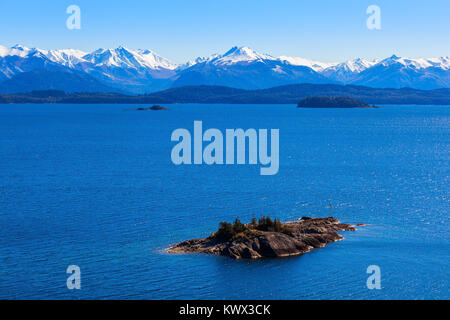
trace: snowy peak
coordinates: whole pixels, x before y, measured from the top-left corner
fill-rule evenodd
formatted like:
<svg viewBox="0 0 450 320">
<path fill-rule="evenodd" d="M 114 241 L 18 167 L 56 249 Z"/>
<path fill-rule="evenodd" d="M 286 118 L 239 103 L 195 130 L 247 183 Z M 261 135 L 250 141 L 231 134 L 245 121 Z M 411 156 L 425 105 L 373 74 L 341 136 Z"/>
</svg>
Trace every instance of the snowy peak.
<svg viewBox="0 0 450 320">
<path fill-rule="evenodd" d="M 379 61 L 371 61 L 359 58 L 354 59 L 346 61 L 335 65 L 330 67 L 326 70 L 328 71 L 332 71 L 330 70 L 352 73 L 359 73 L 371 67 L 377 63 Z"/>
<path fill-rule="evenodd" d="M 4 46 L 0 45 L 0 57 L 4 57 L 8 55 L 9 55 L 10 50 L 11 49 Z"/>
<path fill-rule="evenodd" d="M 213 64 L 220 65 L 229 65 L 239 63 L 248 63 L 258 61 L 264 62 L 262 61 L 266 60 L 276 60 L 276 58 L 266 54 L 261 54 L 253 50 L 246 46 L 240 47 L 235 46 L 226 52 L 225 54 L 216 56 L 210 60 Z"/>
<path fill-rule="evenodd" d="M 0 45 L 0 82 L 10 79 L 21 73 L 37 70 L 52 69 L 64 70 L 88 75 L 109 86 L 138 93 L 145 93 L 166 89 L 172 86 L 197 84 L 216 85 L 245 88 L 265 88 L 294 83 L 337 83 L 396 88 L 409 87 L 421 89 L 450 88 L 450 57 L 428 58 L 409 58 L 393 55 L 385 59 L 372 61 L 359 58 L 339 63 L 328 63 L 297 57 L 284 56 L 276 57 L 258 52 L 246 46 L 236 46 L 223 53 L 195 59 L 181 65 L 176 64 L 148 49 L 131 50 L 123 46 L 112 49 L 98 49 L 89 53 L 73 49 L 45 50 L 18 45 L 7 47 Z"/>
<path fill-rule="evenodd" d="M 377 63 L 379 61 L 371 61 L 359 58 L 356 59 L 347 61 L 342 64 L 341 65 L 349 70 L 349 71 L 359 73 L 371 67 Z"/>
<path fill-rule="evenodd" d="M 84 52 L 80 50 L 69 49 L 53 50 L 44 50 L 16 45 L 10 48 L 0 46 L 0 57 L 15 56 L 25 58 L 29 56 L 36 56 L 46 58 L 55 63 L 75 69 L 77 65 L 81 63 L 89 63 L 97 67 L 105 66 L 109 67 L 112 66 L 120 68 L 147 69 L 167 69 L 172 70 L 176 69 L 178 65 L 158 55 L 152 51 L 147 49 L 131 50 L 121 46 L 115 49 L 105 49 L 101 48 L 89 53 Z"/>
<path fill-rule="evenodd" d="M 221 56 L 222 55 L 216 54 L 214 54 L 208 57 L 198 57 L 183 64 L 178 66 L 178 70 L 180 70 L 180 71 L 191 67 L 195 65 L 203 63 L 208 62 Z"/>
<path fill-rule="evenodd" d="M 271 55 L 261 54 L 255 51 L 250 48 L 245 46 L 239 47 L 235 46 L 225 53 L 224 56 L 225 57 L 243 60 L 248 60 L 269 59 L 274 59 Z"/>
<path fill-rule="evenodd" d="M 78 63 L 86 53 L 79 50 L 70 49 L 54 50 L 44 50 L 36 48 L 28 48 L 20 45 L 16 45 L 9 48 L 0 45 L 0 57 L 15 56 L 23 58 L 32 57 L 45 58 L 51 61 L 64 66 L 73 66 L 74 63 Z"/>
<path fill-rule="evenodd" d="M 379 65 L 386 66 L 390 66 L 396 64 L 400 64 L 406 66 L 407 64 L 407 62 L 402 58 L 394 54 L 393 55 L 380 61 L 379 64 Z"/>
<path fill-rule="evenodd" d="M 334 63 L 326 63 L 307 59 L 299 57 L 280 56 L 278 59 L 283 62 L 285 62 L 292 65 L 299 66 L 305 66 L 310 68 L 317 72 L 323 71 L 325 69 L 334 65 L 336 64 Z"/>
<path fill-rule="evenodd" d="M 209 63 L 216 66 L 228 66 L 236 64 L 243 64 L 255 62 L 259 61 L 263 62 L 267 60 L 278 60 L 270 55 L 259 53 L 252 49 L 246 46 L 235 46 L 222 54 L 214 54 L 208 57 L 199 57 L 179 66 L 179 70 L 183 70 L 196 65 L 204 63 Z"/>
<path fill-rule="evenodd" d="M 123 66 L 124 67 L 131 64 L 128 60 L 129 60 L 125 51 L 123 48 L 120 47 L 116 49 L 105 49 L 101 48 L 94 51 L 82 57 L 84 60 L 89 62 L 97 66 L 114 66 L 119 67 Z"/>
<path fill-rule="evenodd" d="M 87 54 L 83 51 L 70 49 L 62 49 L 60 50 L 40 50 L 40 52 L 53 62 L 58 63 L 58 64 L 72 68 L 77 64 L 84 61 L 83 56 Z"/>
<path fill-rule="evenodd" d="M 89 63 L 95 66 L 112 66 L 121 68 L 146 69 L 153 69 L 182 70 L 201 63 L 211 63 L 217 65 L 229 65 L 256 62 L 275 61 L 296 66 L 306 66 L 319 73 L 335 71 L 354 73 L 359 73 L 374 66 L 379 65 L 387 67 L 395 65 L 419 70 L 432 67 L 450 71 L 450 57 L 428 58 L 419 58 L 415 59 L 400 57 L 395 54 L 385 59 L 372 61 L 359 58 L 339 63 L 328 63 L 297 57 L 284 56 L 276 57 L 266 54 L 262 54 L 246 46 L 235 46 L 223 54 L 215 54 L 208 57 L 201 57 L 180 65 L 160 56 L 154 52 L 148 49 L 131 50 L 123 46 L 113 49 L 98 49 L 89 53 L 74 49 L 46 50 L 28 47 L 17 44 L 11 47 L 0 46 L 0 57 L 15 56 L 25 58 L 29 56 L 44 57 L 55 63 L 73 68 L 79 63 Z"/>
<path fill-rule="evenodd" d="M 446 57 L 433 58 L 429 58 L 428 61 L 429 64 L 433 67 L 442 68 L 440 69 L 446 70 L 450 70 L 450 59 L 447 55 Z"/>
<path fill-rule="evenodd" d="M 444 70 L 450 70 L 450 61 L 448 57 L 430 58 L 419 58 L 415 59 L 400 57 L 392 54 L 392 56 L 383 60 L 378 63 L 381 65 L 387 67 L 397 64 L 397 65 L 401 65 L 405 67 L 419 70 L 426 69 L 431 67 L 440 68 Z"/>
<path fill-rule="evenodd" d="M 97 66 L 111 66 L 138 69 L 144 68 L 153 69 L 158 69 L 162 68 L 171 70 L 176 69 L 178 65 L 158 55 L 152 51 L 147 49 L 131 50 L 121 46 L 115 49 L 99 49 L 84 56 L 83 59 Z"/>
<path fill-rule="evenodd" d="M 0 57 L 13 56 L 25 57 L 30 53 L 31 49 L 28 48 L 20 45 L 16 45 L 9 48 L 2 46 L 0 46 Z"/>
<path fill-rule="evenodd" d="M 133 53 L 138 61 L 143 65 L 149 68 L 153 68 L 154 69 L 159 68 L 163 68 L 173 70 L 177 68 L 179 64 L 176 64 L 167 59 L 162 57 L 150 50 L 146 49 L 138 49 L 140 50 L 133 51 Z"/>
</svg>

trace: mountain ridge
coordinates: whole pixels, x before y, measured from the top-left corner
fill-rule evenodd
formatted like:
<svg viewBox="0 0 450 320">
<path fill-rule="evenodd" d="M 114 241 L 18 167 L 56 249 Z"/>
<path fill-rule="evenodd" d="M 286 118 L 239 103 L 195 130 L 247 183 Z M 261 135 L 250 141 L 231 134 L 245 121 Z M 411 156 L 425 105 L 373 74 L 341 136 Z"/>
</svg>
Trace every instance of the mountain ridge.
<svg viewBox="0 0 450 320">
<path fill-rule="evenodd" d="M 127 92 L 131 94 L 145 94 L 170 88 L 191 85 L 220 85 L 254 90 L 299 83 L 327 83 L 360 85 L 378 88 L 392 88 L 411 87 L 417 89 L 433 89 L 450 87 L 450 57 L 412 59 L 393 55 L 385 59 L 369 60 L 358 58 L 338 63 L 328 63 L 297 57 L 282 56 L 276 57 L 258 52 L 246 46 L 234 47 L 222 54 L 214 54 L 207 57 L 200 57 L 182 64 L 174 63 L 148 49 L 132 50 L 122 46 L 114 49 L 99 49 L 89 52 L 74 49 L 46 50 L 16 45 L 9 48 L 0 45 L 0 93 L 10 92 L 4 89 L 4 82 L 13 79 L 18 74 L 44 68 L 60 68 L 83 73 L 120 92 Z M 36 88 L 42 88 L 44 81 L 39 81 Z"/>
</svg>

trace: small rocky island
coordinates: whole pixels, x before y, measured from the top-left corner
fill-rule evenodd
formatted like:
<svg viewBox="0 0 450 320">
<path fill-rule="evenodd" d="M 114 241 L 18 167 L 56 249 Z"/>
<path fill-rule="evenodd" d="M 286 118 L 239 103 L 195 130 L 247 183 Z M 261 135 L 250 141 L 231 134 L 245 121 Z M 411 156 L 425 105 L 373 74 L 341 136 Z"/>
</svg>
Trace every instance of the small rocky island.
<svg viewBox="0 0 450 320">
<path fill-rule="evenodd" d="M 309 97 L 303 99 L 298 103 L 297 107 L 300 108 L 378 108 L 368 104 L 364 102 L 353 98 L 347 97 L 339 97 L 317 96 Z"/>
<path fill-rule="evenodd" d="M 150 107 L 140 107 L 136 109 L 133 110 L 140 111 L 155 111 L 164 110 L 168 110 L 168 109 L 162 106 L 158 105 L 154 105 Z"/>
<path fill-rule="evenodd" d="M 245 224 L 236 219 L 233 224 L 225 222 L 220 222 L 218 231 L 203 239 L 197 239 L 187 240 L 172 246 L 166 251 L 169 253 L 203 253 L 227 256 L 236 259 L 256 259 L 264 257 L 283 257 L 301 255 L 314 249 L 323 247 L 327 244 L 344 238 L 335 231 L 353 231 L 357 229 L 352 225 L 346 224 L 342 224 L 336 219 L 332 217 L 324 218 L 316 218 L 304 217 L 294 222 L 281 223 L 278 219 L 273 220 L 269 217 L 263 217 L 258 220 L 253 219 L 251 223 Z"/>
</svg>

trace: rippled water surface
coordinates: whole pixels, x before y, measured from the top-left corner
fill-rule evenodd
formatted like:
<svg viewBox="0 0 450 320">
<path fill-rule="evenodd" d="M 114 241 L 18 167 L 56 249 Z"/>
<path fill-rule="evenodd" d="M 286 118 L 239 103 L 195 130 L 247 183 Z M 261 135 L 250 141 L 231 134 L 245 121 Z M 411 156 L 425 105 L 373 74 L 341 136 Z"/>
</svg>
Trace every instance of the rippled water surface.
<svg viewBox="0 0 450 320">
<path fill-rule="evenodd" d="M 126 111 L 134 106 L 114 105 L 0 105 L 0 298 L 141 299 L 418 299 L 449 299 L 450 255 L 449 213 L 450 157 L 450 108 L 434 106 L 388 106 L 378 109 L 298 109 L 291 105 L 172 105 L 169 111 Z M 332 214 L 345 223 L 369 223 L 355 232 L 343 232 L 346 239 L 302 256 L 277 260 L 237 261 L 222 257 L 199 255 L 168 255 L 163 250 L 171 244 L 186 239 L 206 236 L 216 229 L 219 221 L 232 220 L 238 215 L 244 222 L 262 214 L 270 214 L 286 221 L 303 216 L 329 216 L 329 202 L 335 206 Z M 170 135 L 175 128 L 193 129 L 193 120 L 203 120 L 203 128 L 280 128 L 280 170 L 276 176 L 259 176 L 259 166 L 176 166 L 172 164 Z M 66 286 L 66 267 L 73 264 L 80 266 L 82 275 L 82 289 L 69 291 Z M 382 290 L 367 290 L 366 267 L 377 264 L 381 268 Z"/>
</svg>

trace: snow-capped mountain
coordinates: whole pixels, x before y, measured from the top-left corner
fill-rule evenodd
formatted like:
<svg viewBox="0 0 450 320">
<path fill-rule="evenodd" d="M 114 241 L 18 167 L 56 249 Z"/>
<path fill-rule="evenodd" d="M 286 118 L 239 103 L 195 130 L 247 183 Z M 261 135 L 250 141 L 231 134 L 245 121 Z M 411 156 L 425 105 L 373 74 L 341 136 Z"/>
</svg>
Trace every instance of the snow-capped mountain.
<svg viewBox="0 0 450 320">
<path fill-rule="evenodd" d="M 235 46 L 222 55 L 215 55 L 209 59 L 209 62 L 215 65 L 220 66 L 227 66 L 238 64 L 249 64 L 255 62 L 273 61 L 278 60 L 270 55 L 259 53 L 245 46 L 241 47 Z"/>
<path fill-rule="evenodd" d="M 55 50 L 41 50 L 37 49 L 50 60 L 58 64 L 72 68 L 75 68 L 76 65 L 84 61 L 83 58 L 86 54 L 85 52 L 78 50 L 69 49 Z"/>
<path fill-rule="evenodd" d="M 46 57 L 46 55 L 37 49 L 31 49 L 18 45 L 8 48 L 0 45 L 0 82 L 11 78 L 20 73 L 32 71 L 37 69 L 54 68 L 62 67 L 59 64 L 52 61 Z"/>
<path fill-rule="evenodd" d="M 432 58 L 426 59 L 420 58 L 422 59 L 412 59 L 401 57 L 396 56 L 395 54 L 390 57 L 380 61 L 379 64 L 383 66 L 388 67 L 394 65 L 400 65 L 414 69 L 421 70 L 419 69 L 424 69 L 432 67 L 437 67 L 445 70 L 450 68 L 450 61 L 449 57 Z"/>
<path fill-rule="evenodd" d="M 244 89 L 259 89 L 282 85 L 306 82 L 311 83 L 328 83 L 331 81 L 308 66 L 292 64 L 285 59 L 276 58 L 267 54 L 261 54 L 245 46 L 243 47 L 234 47 L 223 54 L 215 55 L 201 60 L 189 67 L 180 70 L 173 86 L 197 85 L 214 85 L 227 86 Z"/>
<path fill-rule="evenodd" d="M 145 93 L 170 87 L 170 83 L 167 79 L 175 75 L 177 65 L 149 50 L 130 50 L 124 47 L 119 47 L 115 49 L 99 49 L 89 53 L 78 50 L 69 49 L 57 50 L 44 50 L 16 45 L 10 48 L 0 47 L 0 81 L 10 79 L 18 74 L 39 69 L 54 68 L 66 68 L 75 71 L 88 74 L 108 86 L 122 90 L 138 93 Z"/>
<path fill-rule="evenodd" d="M 376 87 L 389 87 L 393 88 L 408 87 L 419 89 L 431 89 L 445 87 L 450 87 L 450 57 L 411 59 L 394 55 L 385 59 L 371 61 L 360 58 L 339 63 L 328 63 L 297 57 L 282 56 L 278 57 L 260 53 L 245 46 L 232 48 L 224 53 L 194 59 L 183 64 L 176 64 L 148 49 L 131 50 L 122 46 L 114 49 L 98 49 L 89 53 L 74 49 L 46 50 L 16 45 L 9 48 L 0 45 L 0 92 L 19 89 L 21 85 L 27 90 L 31 88 L 60 87 L 70 91 L 70 79 L 76 84 L 76 90 L 105 90 L 109 88 L 117 91 L 135 93 L 147 93 L 172 87 L 188 85 L 219 85 L 247 89 L 260 89 L 289 84 L 304 83 L 328 83 L 353 84 Z M 66 77 L 58 83 L 57 76 Z"/>
<path fill-rule="evenodd" d="M 232 48 L 224 54 L 220 54 L 216 53 L 206 57 L 199 57 L 195 59 L 191 60 L 184 64 L 178 66 L 178 70 L 184 70 L 193 66 L 197 64 L 206 63 L 212 63 L 216 65 L 230 65 L 242 62 L 246 63 L 257 60 L 262 60 L 266 59 L 271 60 L 277 59 L 267 55 L 260 54 L 254 51 L 247 47 L 236 47 L 238 46 Z"/>
<path fill-rule="evenodd" d="M 448 57 L 421 59 L 402 58 L 394 56 L 381 60 L 369 60 L 358 58 L 340 63 L 327 63 L 296 57 L 283 56 L 279 57 L 259 53 L 247 47 L 234 47 L 225 53 L 200 59 L 179 70 L 174 86 L 195 85 L 217 85 L 230 86 L 245 89 L 256 89 L 296 83 L 332 83 L 366 85 L 365 86 L 393 88 L 410 87 L 418 89 L 432 89 L 444 87 L 450 87 L 450 66 Z"/>
<path fill-rule="evenodd" d="M 135 93 L 145 93 L 163 89 L 169 88 L 171 83 L 168 79 L 175 75 L 175 69 L 179 66 L 149 50 L 131 50 L 121 46 L 115 49 L 99 49 L 87 54 L 82 57 L 83 61 L 74 67 L 87 73 L 111 86 L 115 86 L 119 85 L 122 89 Z"/>
<path fill-rule="evenodd" d="M 338 63 L 326 63 L 307 59 L 299 57 L 280 56 L 279 58 L 281 61 L 285 61 L 290 64 L 300 66 L 306 66 L 312 69 L 317 72 L 321 72 L 324 70 L 337 64 Z"/>
<path fill-rule="evenodd" d="M 16 45 L 9 48 L 4 46 L 0 45 L 0 57 L 13 56 L 19 56 L 24 57 L 29 54 L 28 53 L 30 49 L 27 48 L 19 45 Z"/>
<path fill-rule="evenodd" d="M 369 68 L 376 64 L 379 61 L 371 61 L 359 58 L 352 60 L 350 60 L 327 67 L 320 71 L 323 75 L 331 79 L 342 82 L 346 83 L 351 82 L 356 75 Z"/>
<path fill-rule="evenodd" d="M 111 67 L 111 66 L 123 68 L 137 69 L 158 70 L 162 69 L 173 70 L 179 66 L 149 50 L 130 50 L 121 46 L 115 49 L 99 49 L 91 53 L 83 55 L 82 58 L 85 62 L 89 62 L 97 67 L 104 66 Z"/>
<path fill-rule="evenodd" d="M 450 78 L 449 57 L 425 59 L 412 59 L 404 58 L 395 55 L 382 60 L 370 67 L 360 72 L 351 79 L 351 83 L 354 84 L 382 88 L 396 88 L 409 87 L 419 89 L 433 89 L 437 88 L 450 87 Z"/>
</svg>

